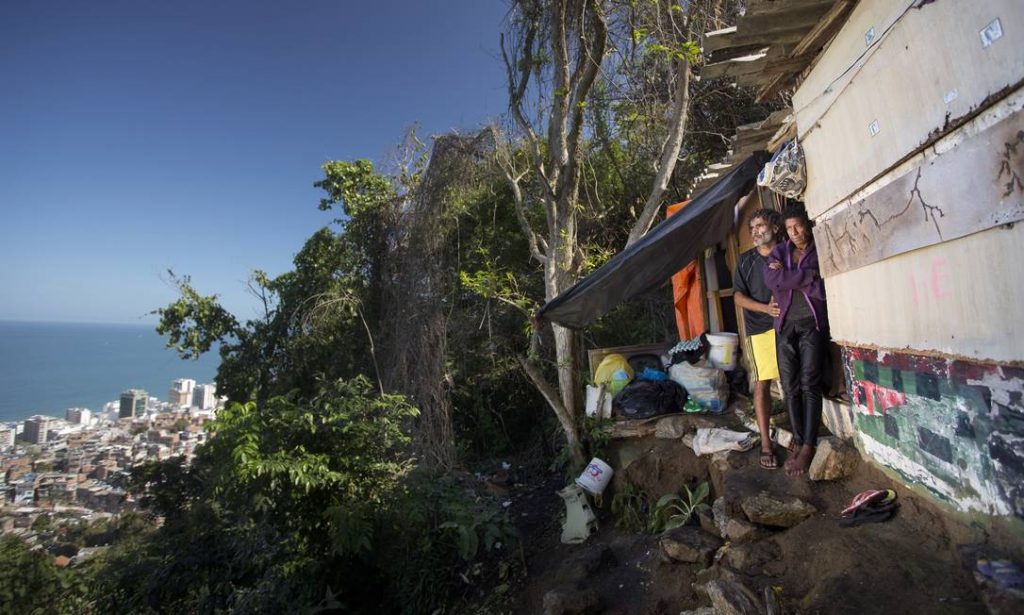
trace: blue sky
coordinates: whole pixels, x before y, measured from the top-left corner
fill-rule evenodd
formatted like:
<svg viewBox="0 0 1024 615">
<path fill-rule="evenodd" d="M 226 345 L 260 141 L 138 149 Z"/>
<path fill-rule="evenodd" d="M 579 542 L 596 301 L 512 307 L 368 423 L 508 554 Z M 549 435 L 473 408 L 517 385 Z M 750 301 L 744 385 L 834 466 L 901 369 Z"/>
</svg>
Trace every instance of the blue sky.
<svg viewBox="0 0 1024 615">
<path fill-rule="evenodd" d="M 292 257 L 309 235 L 334 217 L 316 209 L 320 194 L 312 186 L 326 160 L 365 158 L 381 162 L 409 126 L 419 122 L 421 136 L 478 126 L 505 111 L 506 97 L 497 41 L 508 6 L 500 0 L 375 1 L 305 0 L 298 2 L 220 0 L 26 1 L 0 2 L 0 319 L 100 322 L 153 321 L 146 313 L 175 299 L 164 270 L 191 275 L 200 293 L 219 293 L 225 306 L 245 319 L 256 312 L 244 286 L 250 272 L 258 268 L 274 275 L 290 269 Z"/>
</svg>

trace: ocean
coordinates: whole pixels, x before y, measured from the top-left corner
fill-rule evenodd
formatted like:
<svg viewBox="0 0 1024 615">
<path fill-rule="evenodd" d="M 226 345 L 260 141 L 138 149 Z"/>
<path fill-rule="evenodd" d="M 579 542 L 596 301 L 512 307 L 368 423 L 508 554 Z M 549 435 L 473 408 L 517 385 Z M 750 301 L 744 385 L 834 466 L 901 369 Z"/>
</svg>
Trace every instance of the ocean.
<svg viewBox="0 0 1024 615">
<path fill-rule="evenodd" d="M 120 393 L 129 388 L 144 388 L 150 395 L 166 401 L 172 380 L 189 377 L 199 383 L 212 383 L 220 360 L 215 348 L 196 361 L 181 360 L 174 351 L 165 347 L 166 339 L 156 333 L 154 324 L 134 325 L 24 322 L 16 321 L 0 321 L 0 422 L 21 420 L 37 413 L 63 418 L 68 407 L 84 407 L 96 412 L 102 411 L 105 403 L 119 399 Z"/>
</svg>

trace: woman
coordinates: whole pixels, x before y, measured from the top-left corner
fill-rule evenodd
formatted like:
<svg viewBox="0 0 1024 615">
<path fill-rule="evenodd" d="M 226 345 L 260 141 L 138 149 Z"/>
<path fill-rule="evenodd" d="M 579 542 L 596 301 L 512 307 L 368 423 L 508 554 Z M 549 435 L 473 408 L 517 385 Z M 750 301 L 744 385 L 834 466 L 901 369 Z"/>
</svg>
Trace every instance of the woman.
<svg viewBox="0 0 1024 615">
<path fill-rule="evenodd" d="M 791 206 L 782 213 L 788 239 L 776 245 L 768 257 L 764 269 L 765 281 L 779 307 L 779 314 L 774 319 L 779 371 L 794 436 L 790 450 L 794 452 L 784 465 L 788 476 L 798 476 L 807 472 L 814 455 L 822 410 L 821 384 L 828 334 L 826 303 L 824 284 L 819 272 L 818 256 L 815 248 L 809 217 L 802 206 Z"/>
</svg>

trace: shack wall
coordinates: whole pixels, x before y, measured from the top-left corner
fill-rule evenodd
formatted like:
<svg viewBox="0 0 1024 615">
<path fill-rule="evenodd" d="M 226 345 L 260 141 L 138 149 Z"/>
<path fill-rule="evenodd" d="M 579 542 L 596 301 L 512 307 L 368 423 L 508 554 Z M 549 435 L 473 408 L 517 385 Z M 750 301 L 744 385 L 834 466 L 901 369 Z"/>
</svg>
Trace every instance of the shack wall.
<svg viewBox="0 0 1024 615">
<path fill-rule="evenodd" d="M 833 338 L 840 343 L 851 400 L 841 420 L 855 427 L 855 439 L 866 458 L 900 475 L 909 484 L 922 486 L 956 510 L 1024 519 L 1024 337 L 1024 272 L 1021 268 L 1024 210 L 1024 79 L 1024 3 L 1014 0 L 920 2 L 881 0 L 862 0 L 792 98 L 807 163 L 808 184 L 804 200 L 816 226 L 814 231 L 826 284 Z"/>
<path fill-rule="evenodd" d="M 986 106 L 989 99 L 1019 84 L 1024 78 L 1024 4 L 1018 0 L 945 0 L 911 8 L 911 0 L 861 0 L 832 44 L 826 49 L 792 98 L 798 129 L 808 160 L 808 187 L 804 198 L 812 218 L 820 215 L 972 112 Z M 981 33 L 987 29 L 1000 31 L 1002 36 L 986 45 Z M 866 43 L 873 31 L 873 45 Z"/>
</svg>

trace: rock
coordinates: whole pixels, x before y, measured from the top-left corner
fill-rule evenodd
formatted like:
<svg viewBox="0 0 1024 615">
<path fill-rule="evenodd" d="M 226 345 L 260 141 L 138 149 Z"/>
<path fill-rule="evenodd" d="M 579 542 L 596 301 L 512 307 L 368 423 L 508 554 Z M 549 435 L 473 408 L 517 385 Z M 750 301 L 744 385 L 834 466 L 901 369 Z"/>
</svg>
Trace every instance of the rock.
<svg viewBox="0 0 1024 615">
<path fill-rule="evenodd" d="M 706 587 L 706 591 L 712 602 L 712 606 L 718 615 L 761 615 L 762 610 L 758 596 L 742 584 L 736 581 L 717 580 L 709 582 Z"/>
<path fill-rule="evenodd" d="M 743 500 L 741 506 L 748 519 L 755 523 L 771 526 L 788 528 L 796 525 L 815 513 L 818 509 L 798 498 L 792 497 L 779 498 L 770 495 L 766 492 L 762 492 L 756 496 L 748 497 Z"/>
<path fill-rule="evenodd" d="M 715 524 L 721 537 L 732 542 L 741 542 L 758 538 L 762 535 L 758 528 L 745 520 L 735 517 L 729 510 L 724 497 L 718 497 L 711 508 Z"/>
<path fill-rule="evenodd" d="M 589 615 L 599 613 L 601 609 L 601 601 L 599 596 L 595 591 L 582 589 L 572 586 L 567 586 L 548 591 L 543 597 L 543 615 Z"/>
<path fill-rule="evenodd" d="M 718 615 L 713 607 L 700 607 L 693 610 L 683 611 L 678 615 Z"/>
<path fill-rule="evenodd" d="M 778 595 L 775 590 L 770 586 L 763 587 L 763 600 L 765 608 L 765 615 L 782 615 L 783 611 Z"/>
<path fill-rule="evenodd" d="M 725 553 L 722 561 L 727 565 L 737 570 L 744 571 L 751 571 L 779 558 L 779 547 L 773 540 L 766 540 L 757 542 L 731 546 Z"/>
<path fill-rule="evenodd" d="M 808 471 L 809 478 L 815 481 L 840 479 L 850 474 L 859 462 L 859 455 L 853 447 L 835 438 L 822 438 L 819 442 L 816 452 Z"/>
<path fill-rule="evenodd" d="M 665 533 L 658 541 L 663 554 L 673 561 L 693 563 L 701 563 L 706 566 L 710 564 L 715 552 L 721 547 L 722 543 L 721 539 L 695 527 L 680 527 Z"/>
<path fill-rule="evenodd" d="M 563 561 L 558 572 L 558 579 L 561 583 L 570 584 L 582 582 L 602 571 L 618 564 L 613 551 L 609 546 L 605 545 L 598 548 L 588 549 Z"/>
<path fill-rule="evenodd" d="M 694 430 L 686 415 L 677 415 L 666 416 L 656 423 L 655 435 L 657 438 L 668 439 L 680 439 L 688 432 Z"/>
<path fill-rule="evenodd" d="M 715 522 L 711 507 L 706 504 L 699 504 L 694 510 L 694 514 L 698 520 L 701 528 L 712 535 L 721 537 L 720 531 Z"/>
<path fill-rule="evenodd" d="M 756 540 L 762 537 L 763 533 L 757 527 L 750 523 L 740 519 L 734 518 L 730 518 L 726 523 L 722 531 L 724 538 L 732 542 L 737 543 Z"/>
</svg>

